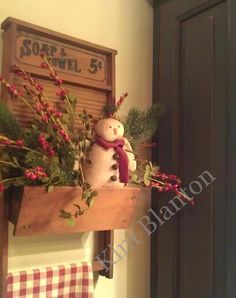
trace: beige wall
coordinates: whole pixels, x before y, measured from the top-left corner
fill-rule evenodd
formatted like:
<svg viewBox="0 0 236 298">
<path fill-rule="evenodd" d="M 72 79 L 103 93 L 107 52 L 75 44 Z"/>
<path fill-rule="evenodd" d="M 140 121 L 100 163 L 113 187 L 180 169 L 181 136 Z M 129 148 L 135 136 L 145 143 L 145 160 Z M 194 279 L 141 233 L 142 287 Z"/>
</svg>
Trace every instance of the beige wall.
<svg viewBox="0 0 236 298">
<path fill-rule="evenodd" d="M 128 90 L 129 98 L 123 108 L 122 112 L 126 111 L 133 105 L 144 107 L 150 105 L 151 99 L 152 65 L 152 8 L 149 0 L 49 0 L 34 1 L 30 0 L 0 0 L 0 22 L 10 16 L 48 28 L 82 39 L 118 50 L 118 54 L 116 62 L 116 92 L 118 96 Z M 68 262 L 92 259 L 94 238 L 93 233 L 66 235 L 48 237 L 10 238 L 9 263 L 10 270 Z M 115 245 L 135 234 L 140 243 L 136 248 L 129 250 L 128 255 L 115 265 L 113 281 L 100 277 L 95 288 L 95 298 L 149 298 L 149 240 L 146 234 L 135 221 L 133 225 L 128 231 L 115 231 Z M 136 220 L 145 213 L 149 205 L 149 196 L 143 192 L 139 197 L 135 218 Z M 2 57 L 2 44 L 0 40 L 0 54 Z"/>
</svg>

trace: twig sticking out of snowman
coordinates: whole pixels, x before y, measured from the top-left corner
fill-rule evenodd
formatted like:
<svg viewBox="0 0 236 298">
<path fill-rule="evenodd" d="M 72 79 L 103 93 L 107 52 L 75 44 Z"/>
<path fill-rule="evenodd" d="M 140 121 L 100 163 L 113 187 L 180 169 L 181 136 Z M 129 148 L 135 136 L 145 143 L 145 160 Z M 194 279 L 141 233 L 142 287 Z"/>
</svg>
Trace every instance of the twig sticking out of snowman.
<svg viewBox="0 0 236 298">
<path fill-rule="evenodd" d="M 135 156 L 132 152 L 132 148 L 128 140 L 124 136 L 124 127 L 122 123 L 111 115 L 110 117 L 99 120 L 95 127 L 95 142 L 92 147 L 89 157 L 91 164 L 86 165 L 84 172 L 85 179 L 91 186 L 95 188 L 103 186 L 123 186 L 127 184 L 129 180 L 129 171 L 136 171 L 136 163 Z M 126 95 L 124 95 L 117 104 L 121 103 Z"/>
</svg>

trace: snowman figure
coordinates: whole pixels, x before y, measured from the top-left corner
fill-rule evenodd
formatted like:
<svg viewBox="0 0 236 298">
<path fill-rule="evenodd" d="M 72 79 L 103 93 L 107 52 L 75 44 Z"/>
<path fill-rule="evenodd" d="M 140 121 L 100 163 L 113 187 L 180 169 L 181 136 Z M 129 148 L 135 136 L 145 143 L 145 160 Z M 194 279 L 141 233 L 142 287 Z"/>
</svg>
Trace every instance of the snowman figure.
<svg viewBox="0 0 236 298">
<path fill-rule="evenodd" d="M 103 186 L 123 186 L 127 184 L 129 179 L 129 171 L 136 171 L 136 161 L 130 144 L 124 136 L 124 127 L 122 123 L 116 119 L 112 118 L 105 118 L 98 122 L 95 127 L 96 138 L 88 158 L 91 160 L 91 164 L 86 164 L 84 171 L 85 180 L 93 187 L 95 188 Z"/>
</svg>

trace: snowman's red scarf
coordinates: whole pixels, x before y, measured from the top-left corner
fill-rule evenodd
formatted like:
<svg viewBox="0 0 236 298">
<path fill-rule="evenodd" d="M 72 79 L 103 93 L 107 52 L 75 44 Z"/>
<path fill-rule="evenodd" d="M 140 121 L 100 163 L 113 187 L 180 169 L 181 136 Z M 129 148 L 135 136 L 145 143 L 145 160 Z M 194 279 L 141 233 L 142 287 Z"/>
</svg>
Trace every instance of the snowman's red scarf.
<svg viewBox="0 0 236 298">
<path fill-rule="evenodd" d="M 100 137 L 96 137 L 96 143 L 102 147 L 107 150 L 113 148 L 119 156 L 118 164 L 119 166 L 119 179 L 121 183 L 128 183 L 129 178 L 128 171 L 128 158 L 127 154 L 124 150 L 123 148 L 125 143 L 126 142 L 122 139 L 112 142 L 108 142 L 104 140 L 104 139 Z"/>
</svg>

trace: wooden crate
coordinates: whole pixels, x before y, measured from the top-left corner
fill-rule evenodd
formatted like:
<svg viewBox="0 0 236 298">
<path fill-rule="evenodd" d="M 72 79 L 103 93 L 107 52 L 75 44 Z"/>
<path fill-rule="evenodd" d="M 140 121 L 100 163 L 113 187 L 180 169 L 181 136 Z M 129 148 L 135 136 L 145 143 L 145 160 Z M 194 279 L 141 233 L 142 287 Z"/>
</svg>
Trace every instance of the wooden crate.
<svg viewBox="0 0 236 298">
<path fill-rule="evenodd" d="M 124 229 L 128 228 L 131 221 L 136 203 L 136 195 L 139 191 L 139 188 L 127 187 L 118 188 L 110 187 L 105 187 L 98 189 L 98 196 L 94 198 L 94 204 L 87 212 L 76 219 L 74 226 L 70 226 L 65 219 L 59 217 L 61 208 L 72 213 L 76 210 L 74 204 L 78 204 L 83 208 L 87 208 L 83 199 L 81 199 L 82 191 L 80 187 L 56 187 L 53 192 L 48 193 L 44 187 L 26 186 L 21 188 L 14 188 L 9 196 L 10 202 L 10 220 L 15 226 L 14 234 L 17 236 L 27 236 L 39 234 L 60 233 L 67 233 L 91 231 L 101 231 L 119 229 Z"/>
</svg>

